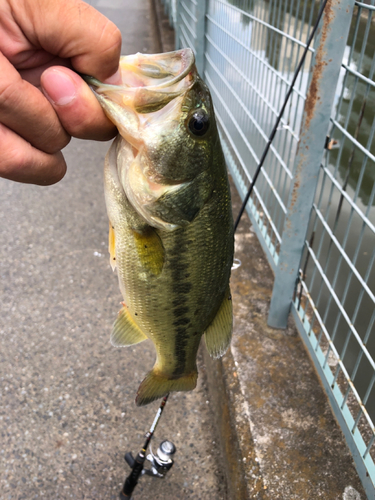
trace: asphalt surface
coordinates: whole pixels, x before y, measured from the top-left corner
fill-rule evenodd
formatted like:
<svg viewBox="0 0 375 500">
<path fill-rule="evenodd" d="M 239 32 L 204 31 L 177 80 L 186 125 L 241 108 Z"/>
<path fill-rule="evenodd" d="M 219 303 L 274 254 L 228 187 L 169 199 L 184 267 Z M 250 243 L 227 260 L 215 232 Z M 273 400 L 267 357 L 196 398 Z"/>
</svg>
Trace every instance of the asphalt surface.
<svg viewBox="0 0 375 500">
<path fill-rule="evenodd" d="M 120 307 L 121 298 L 116 277 L 110 269 L 107 248 L 108 225 L 103 196 L 102 164 L 109 144 L 73 140 L 65 151 L 68 168 L 67 176 L 57 185 L 43 188 L 0 180 L 0 291 L 0 499 L 116 499 L 128 470 L 123 458 L 125 452 L 139 450 L 158 407 L 158 402 L 139 409 L 133 404 L 137 387 L 154 362 L 154 351 L 150 341 L 128 349 L 114 349 L 109 342 L 111 326 Z M 197 389 L 193 392 L 172 394 L 155 435 L 155 446 L 165 439 L 173 440 L 177 448 L 174 467 L 164 480 L 142 477 L 134 493 L 134 499 L 226 499 L 225 487 L 203 367 Z M 123 36 L 123 53 L 156 52 L 159 46 L 148 0 L 98 0 L 90 2 L 120 26 Z"/>
</svg>

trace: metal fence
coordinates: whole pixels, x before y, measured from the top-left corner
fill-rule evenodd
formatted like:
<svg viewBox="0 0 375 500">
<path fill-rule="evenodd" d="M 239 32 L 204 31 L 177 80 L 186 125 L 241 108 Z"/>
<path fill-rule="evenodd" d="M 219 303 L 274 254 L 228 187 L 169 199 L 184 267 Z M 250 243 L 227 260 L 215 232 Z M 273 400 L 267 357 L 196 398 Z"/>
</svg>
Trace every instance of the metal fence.
<svg viewBox="0 0 375 500">
<path fill-rule="evenodd" d="M 375 0 L 328 0 L 318 35 L 300 74 L 276 136 L 246 209 L 276 276 L 268 321 L 271 326 L 284 327 L 290 310 L 312 357 L 353 455 L 360 476 L 369 498 L 375 498 L 375 330 L 375 237 Z M 163 0 L 176 32 L 176 48 L 190 46 L 195 54 L 198 68 L 211 90 L 228 165 L 241 197 L 245 195 L 319 10 L 320 2 L 316 0 Z"/>
</svg>

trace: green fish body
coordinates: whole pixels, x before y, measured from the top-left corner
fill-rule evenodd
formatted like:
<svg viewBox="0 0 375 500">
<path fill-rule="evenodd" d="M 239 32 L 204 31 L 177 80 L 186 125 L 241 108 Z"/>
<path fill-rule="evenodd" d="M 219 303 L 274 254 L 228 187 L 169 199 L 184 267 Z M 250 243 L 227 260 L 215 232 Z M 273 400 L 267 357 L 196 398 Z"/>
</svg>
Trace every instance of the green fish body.
<svg viewBox="0 0 375 500">
<path fill-rule="evenodd" d="M 110 225 L 109 243 L 112 267 L 116 267 L 124 303 L 112 329 L 111 340 L 115 346 L 129 346 L 150 338 L 156 348 L 156 362 L 139 387 L 136 400 L 137 405 L 144 405 L 173 391 L 187 391 L 195 388 L 197 379 L 196 355 L 203 334 L 209 354 L 215 357 L 222 357 L 230 342 L 232 331 L 232 306 L 229 284 L 234 242 L 229 184 L 209 91 L 196 72 L 193 55 L 189 48 L 168 54 L 152 55 L 138 54 L 121 58 L 122 86 L 104 85 L 91 78 L 87 78 L 109 118 L 115 123 L 120 132 L 108 152 L 105 163 L 105 196 Z"/>
</svg>

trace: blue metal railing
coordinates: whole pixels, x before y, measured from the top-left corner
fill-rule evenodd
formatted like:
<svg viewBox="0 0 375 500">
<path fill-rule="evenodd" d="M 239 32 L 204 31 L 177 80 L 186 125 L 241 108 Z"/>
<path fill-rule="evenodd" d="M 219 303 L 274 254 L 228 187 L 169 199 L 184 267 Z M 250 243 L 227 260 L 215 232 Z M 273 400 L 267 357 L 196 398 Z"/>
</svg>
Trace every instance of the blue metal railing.
<svg viewBox="0 0 375 500">
<path fill-rule="evenodd" d="M 254 228 L 275 274 L 275 281 L 268 322 L 271 326 L 284 327 L 290 311 L 310 353 L 356 462 L 357 469 L 369 498 L 375 498 L 375 243 L 375 0 L 329 0 L 320 28 L 320 33 L 304 64 L 278 131 L 247 207 Z M 190 46 L 194 51 L 199 69 L 212 93 L 227 162 L 241 197 L 245 196 L 320 7 L 320 0 L 163 0 L 165 7 L 175 28 L 176 48 Z"/>
</svg>

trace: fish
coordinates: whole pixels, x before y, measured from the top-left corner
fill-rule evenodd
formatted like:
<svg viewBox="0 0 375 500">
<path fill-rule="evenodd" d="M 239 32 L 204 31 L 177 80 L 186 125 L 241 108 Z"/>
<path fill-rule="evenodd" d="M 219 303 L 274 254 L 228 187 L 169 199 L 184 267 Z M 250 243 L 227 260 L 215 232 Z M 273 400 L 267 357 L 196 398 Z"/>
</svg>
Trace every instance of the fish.
<svg viewBox="0 0 375 500">
<path fill-rule="evenodd" d="M 141 383 L 137 392 L 136 406 L 145 405 L 174 391 L 190 391 L 196 387 L 198 374 L 196 358 L 202 335 L 210 355 L 217 358 L 225 353 L 231 341 L 233 322 L 232 302 L 229 283 L 234 249 L 234 234 L 229 181 L 210 93 L 197 71 L 193 53 L 189 48 L 172 52 L 152 55 L 139 53 L 120 57 L 121 85 L 104 84 L 91 77 L 85 77 L 107 116 L 117 127 L 119 132 L 107 153 L 104 170 L 104 191 L 109 223 L 109 250 L 112 269 L 116 268 L 123 301 L 111 334 L 111 342 L 115 347 L 130 346 L 150 338 L 156 350 L 156 362 Z"/>
</svg>

